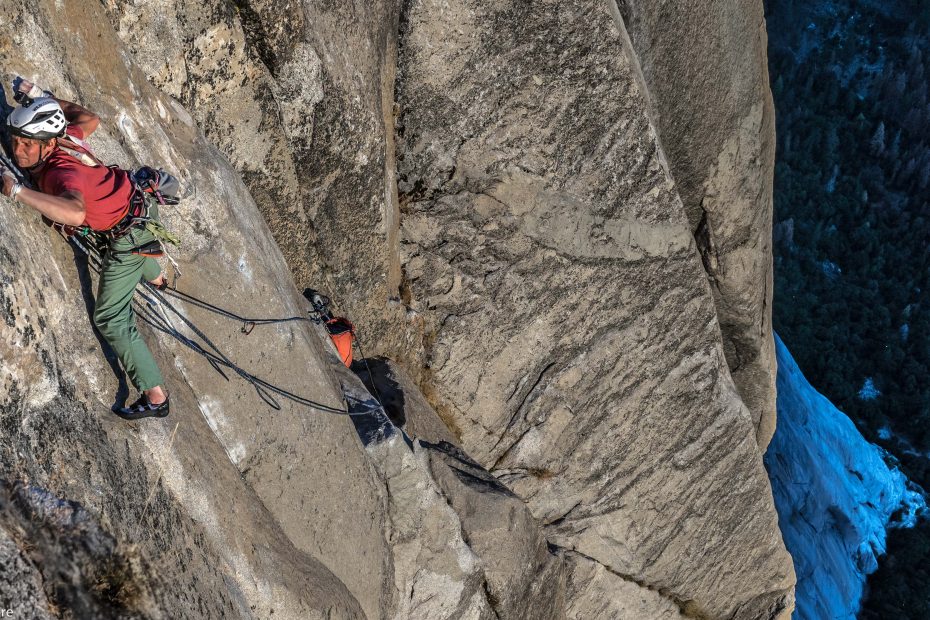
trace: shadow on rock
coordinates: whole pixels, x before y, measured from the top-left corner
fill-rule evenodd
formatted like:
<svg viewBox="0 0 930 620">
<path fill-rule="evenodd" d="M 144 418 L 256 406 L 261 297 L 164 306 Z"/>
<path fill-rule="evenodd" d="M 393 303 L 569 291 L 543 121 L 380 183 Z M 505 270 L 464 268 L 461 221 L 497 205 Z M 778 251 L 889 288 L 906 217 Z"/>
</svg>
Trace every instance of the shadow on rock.
<svg viewBox="0 0 930 620">
<path fill-rule="evenodd" d="M 460 482 L 475 491 L 483 493 L 496 493 L 513 498 L 517 497 L 512 491 L 500 482 L 489 471 L 473 460 L 460 448 L 448 442 L 431 443 L 420 439 L 420 444 L 429 451 L 433 459 L 439 459 L 453 472 Z"/>
<path fill-rule="evenodd" d="M 367 447 L 388 440 L 397 433 L 401 431 L 385 413 L 377 400 L 360 385 L 350 385 L 343 382 L 342 388 L 347 405 L 351 420 L 364 446 Z M 405 441 L 410 442 L 405 436 Z"/>
<path fill-rule="evenodd" d="M 42 591 L 32 591 L 29 604 L 34 606 L 32 617 L 115 618 L 142 618 L 148 615 L 140 609 L 143 598 L 142 588 L 135 576 L 130 560 L 118 550 L 116 540 L 78 503 L 60 498 L 42 488 L 0 480 L 0 551 L 5 568 L 19 567 L 17 583 L 0 578 L 0 598 L 6 599 L 14 593 L 11 588 L 20 588 L 37 566 L 42 580 L 33 574 L 32 582 L 41 584 Z M 25 605 L 25 601 L 19 600 L 14 604 Z"/>
<path fill-rule="evenodd" d="M 386 414 L 396 426 L 402 427 L 406 424 L 405 401 L 405 395 L 403 389 L 392 373 L 390 364 L 386 358 L 379 357 L 368 360 L 353 362 L 351 369 L 362 381 L 368 390 L 379 398 Z"/>
</svg>

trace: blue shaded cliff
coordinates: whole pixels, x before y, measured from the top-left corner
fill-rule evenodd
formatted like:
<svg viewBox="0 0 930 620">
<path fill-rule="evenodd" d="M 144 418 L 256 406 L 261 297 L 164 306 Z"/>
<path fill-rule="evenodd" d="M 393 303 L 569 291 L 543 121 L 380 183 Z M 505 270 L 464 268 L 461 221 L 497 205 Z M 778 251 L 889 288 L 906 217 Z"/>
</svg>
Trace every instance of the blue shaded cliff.
<svg viewBox="0 0 930 620">
<path fill-rule="evenodd" d="M 886 463 L 884 451 L 864 439 L 850 419 L 808 383 L 782 341 L 776 335 L 778 427 L 765 459 L 770 476 L 784 540 L 794 560 L 798 580 L 795 619 L 854 619 L 862 598 L 866 576 L 878 568 L 878 559 L 885 551 L 887 527 L 912 526 L 919 513 L 926 510 L 924 498 L 899 470 Z"/>
</svg>

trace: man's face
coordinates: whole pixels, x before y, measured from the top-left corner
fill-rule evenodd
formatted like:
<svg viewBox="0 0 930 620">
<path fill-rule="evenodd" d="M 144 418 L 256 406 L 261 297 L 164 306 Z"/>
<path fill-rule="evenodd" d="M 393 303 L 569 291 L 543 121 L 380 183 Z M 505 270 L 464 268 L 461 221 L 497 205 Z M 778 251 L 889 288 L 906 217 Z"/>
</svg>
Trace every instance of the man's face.
<svg viewBox="0 0 930 620">
<path fill-rule="evenodd" d="M 42 158 L 48 155 L 55 146 L 49 141 L 44 142 L 39 140 L 17 136 L 12 137 L 13 154 L 18 166 L 22 168 L 29 168 L 38 164 Z"/>
</svg>

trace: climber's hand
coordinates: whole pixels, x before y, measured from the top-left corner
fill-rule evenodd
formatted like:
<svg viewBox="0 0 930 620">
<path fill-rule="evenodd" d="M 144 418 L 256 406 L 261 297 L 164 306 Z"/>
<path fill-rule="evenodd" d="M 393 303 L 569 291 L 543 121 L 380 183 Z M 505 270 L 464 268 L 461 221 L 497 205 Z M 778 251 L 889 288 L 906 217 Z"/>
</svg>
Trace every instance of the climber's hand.
<svg viewBox="0 0 930 620">
<path fill-rule="evenodd" d="M 47 97 L 52 96 L 51 92 L 42 89 L 33 83 L 20 76 L 16 76 L 12 81 L 13 96 L 14 100 L 24 105 L 28 105 L 27 100 L 30 101 L 40 97 Z"/>
<path fill-rule="evenodd" d="M 2 192 L 4 196 L 9 196 L 12 189 L 17 180 L 14 174 L 6 167 L 2 164 L 0 164 L 0 179 L 2 179 Z"/>
</svg>

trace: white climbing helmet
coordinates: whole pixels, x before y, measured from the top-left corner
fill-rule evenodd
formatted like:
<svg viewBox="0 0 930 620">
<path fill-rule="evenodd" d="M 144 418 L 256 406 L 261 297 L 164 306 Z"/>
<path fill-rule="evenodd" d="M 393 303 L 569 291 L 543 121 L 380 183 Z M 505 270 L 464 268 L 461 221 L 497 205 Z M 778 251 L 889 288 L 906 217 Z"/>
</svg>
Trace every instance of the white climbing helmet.
<svg viewBox="0 0 930 620">
<path fill-rule="evenodd" d="M 61 107 L 55 99 L 42 97 L 35 99 L 30 105 L 17 108 L 7 117 L 7 125 L 11 134 L 22 137 L 40 140 L 46 140 L 63 136 L 67 125 L 65 117 Z"/>
</svg>

